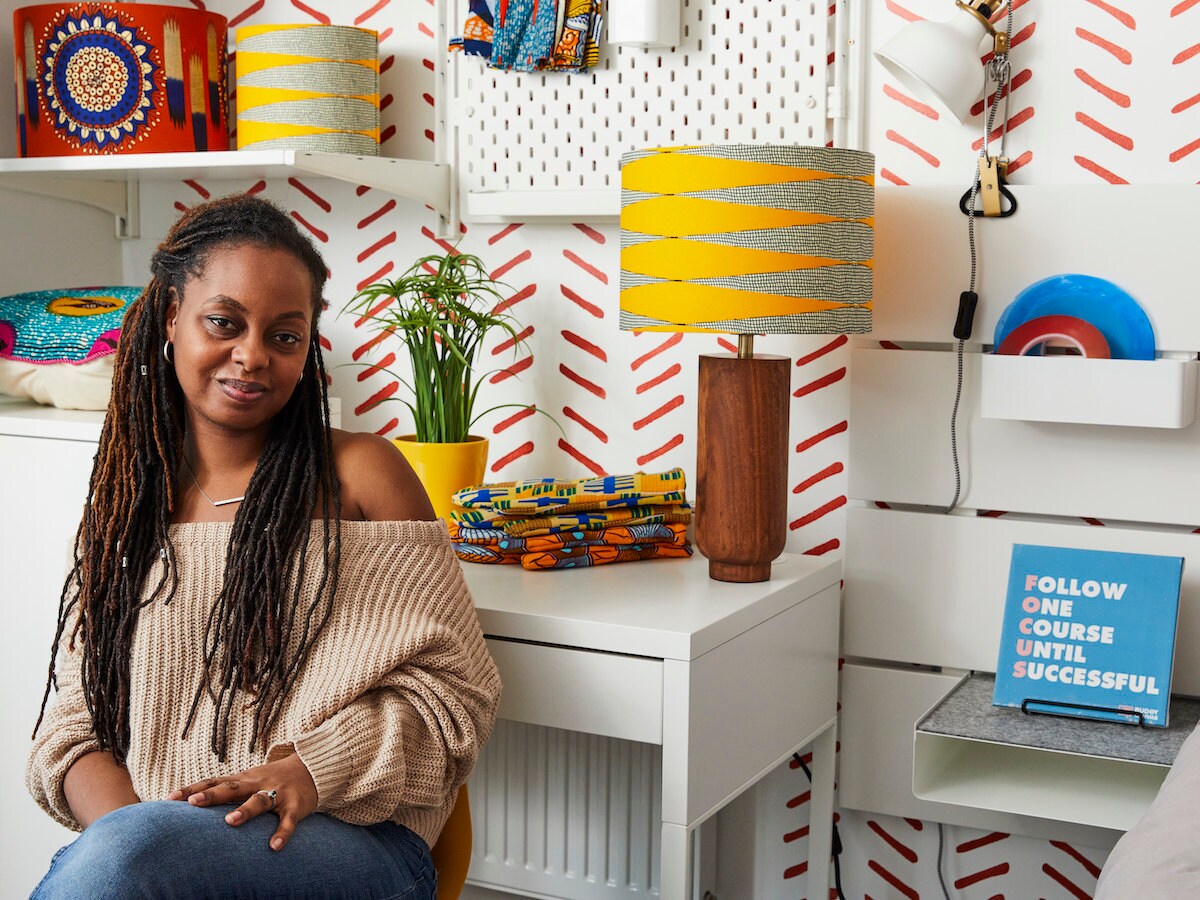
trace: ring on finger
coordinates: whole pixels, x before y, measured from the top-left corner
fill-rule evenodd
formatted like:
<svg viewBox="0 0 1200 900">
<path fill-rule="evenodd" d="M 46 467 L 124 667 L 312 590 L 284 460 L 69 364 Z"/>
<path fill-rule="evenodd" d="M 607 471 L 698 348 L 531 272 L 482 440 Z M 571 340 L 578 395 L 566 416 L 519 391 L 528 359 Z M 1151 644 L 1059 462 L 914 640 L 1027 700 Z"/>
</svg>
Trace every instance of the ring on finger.
<svg viewBox="0 0 1200 900">
<path fill-rule="evenodd" d="M 277 800 L 277 790 L 273 789 L 260 789 L 255 793 L 263 796 L 270 801 L 270 805 L 269 810 L 273 810 L 275 808 Z"/>
</svg>

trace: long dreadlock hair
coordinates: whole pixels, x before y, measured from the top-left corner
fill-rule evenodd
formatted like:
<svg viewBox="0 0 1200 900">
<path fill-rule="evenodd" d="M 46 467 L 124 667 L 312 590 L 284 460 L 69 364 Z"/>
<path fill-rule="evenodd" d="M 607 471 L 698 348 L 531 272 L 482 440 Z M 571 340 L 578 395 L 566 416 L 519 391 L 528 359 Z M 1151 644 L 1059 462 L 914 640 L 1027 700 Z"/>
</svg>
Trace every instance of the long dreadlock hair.
<svg viewBox="0 0 1200 900">
<path fill-rule="evenodd" d="M 240 690 L 255 694 L 254 743 L 263 742 L 277 720 L 289 687 L 330 615 L 340 556 L 339 487 L 333 463 L 325 372 L 316 326 L 327 272 L 321 256 L 281 208 L 251 195 L 237 195 L 194 206 L 177 221 L 151 259 L 152 280 L 125 316 L 116 356 L 113 388 L 89 484 L 88 498 L 76 537 L 73 565 L 62 590 L 48 677 L 35 733 L 41 724 L 52 684 L 57 685 L 54 656 L 68 628 L 71 649 L 80 641 L 82 687 L 99 745 L 123 763 L 130 744 L 130 653 L 140 608 L 160 599 L 169 603 L 179 587 L 169 528 L 176 503 L 175 482 L 182 457 L 185 401 L 172 367 L 165 358 L 166 315 L 173 291 L 182 298 L 187 281 L 202 274 L 214 249 L 250 245 L 289 251 L 306 266 L 313 282 L 313 333 L 302 379 L 274 421 L 232 527 L 221 590 L 208 615 L 204 648 L 207 678 L 201 679 L 184 728 L 186 736 L 206 695 L 214 702 L 211 749 L 223 762 L 227 753 L 230 716 Z M 303 574 L 315 565 L 320 573 L 318 590 L 302 598 Z M 161 559 L 159 574 L 151 580 L 154 564 Z"/>
</svg>

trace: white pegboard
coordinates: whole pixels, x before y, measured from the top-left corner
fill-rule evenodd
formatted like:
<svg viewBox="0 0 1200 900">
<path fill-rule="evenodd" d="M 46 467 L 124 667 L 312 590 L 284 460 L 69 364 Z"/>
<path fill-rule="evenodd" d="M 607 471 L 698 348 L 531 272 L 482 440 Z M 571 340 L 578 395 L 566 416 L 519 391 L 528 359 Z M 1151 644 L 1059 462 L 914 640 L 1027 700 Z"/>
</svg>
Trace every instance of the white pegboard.
<svg viewBox="0 0 1200 900">
<path fill-rule="evenodd" d="M 827 142 L 827 76 L 832 30 L 829 4 L 820 0 L 682 0 L 682 37 L 678 48 L 649 50 L 601 43 L 600 64 L 583 74 L 504 72 L 488 68 L 483 58 L 452 54 L 449 69 L 451 151 L 464 220 L 473 221 L 615 217 L 619 211 L 619 160 L 623 151 L 646 147 L 697 143 L 768 142 L 823 144 Z M 460 31 L 456 2 L 452 30 Z"/>
</svg>

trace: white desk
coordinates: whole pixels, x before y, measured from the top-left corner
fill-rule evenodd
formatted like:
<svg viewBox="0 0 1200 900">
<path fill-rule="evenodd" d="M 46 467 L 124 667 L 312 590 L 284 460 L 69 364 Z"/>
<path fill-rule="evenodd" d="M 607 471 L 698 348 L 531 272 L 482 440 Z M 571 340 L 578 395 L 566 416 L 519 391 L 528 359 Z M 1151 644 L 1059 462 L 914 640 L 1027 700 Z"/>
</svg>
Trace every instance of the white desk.
<svg viewBox="0 0 1200 900">
<path fill-rule="evenodd" d="M 662 745 L 661 900 L 692 900 L 694 864 L 692 833 L 697 827 L 799 749 L 815 740 L 807 897 L 826 897 L 831 847 L 835 756 L 840 562 L 786 554 L 775 563 L 771 582 L 737 585 L 709 580 L 706 561 L 698 554 L 689 561 L 667 560 L 584 569 L 529 572 L 518 567 L 463 564 L 486 636 L 505 683 L 499 717 L 515 721 Z"/>
</svg>

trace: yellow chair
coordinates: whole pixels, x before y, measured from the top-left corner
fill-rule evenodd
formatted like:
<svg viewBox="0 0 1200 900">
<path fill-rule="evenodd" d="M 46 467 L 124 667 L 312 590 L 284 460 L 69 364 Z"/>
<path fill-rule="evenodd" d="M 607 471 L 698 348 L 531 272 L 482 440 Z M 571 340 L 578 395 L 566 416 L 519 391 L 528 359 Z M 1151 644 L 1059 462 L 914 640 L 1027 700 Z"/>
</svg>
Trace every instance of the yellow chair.
<svg viewBox="0 0 1200 900">
<path fill-rule="evenodd" d="M 461 787 L 451 814 L 431 851 L 438 878 L 437 900 L 458 900 L 464 886 L 470 861 L 472 841 L 472 825 L 466 784 Z"/>
</svg>

